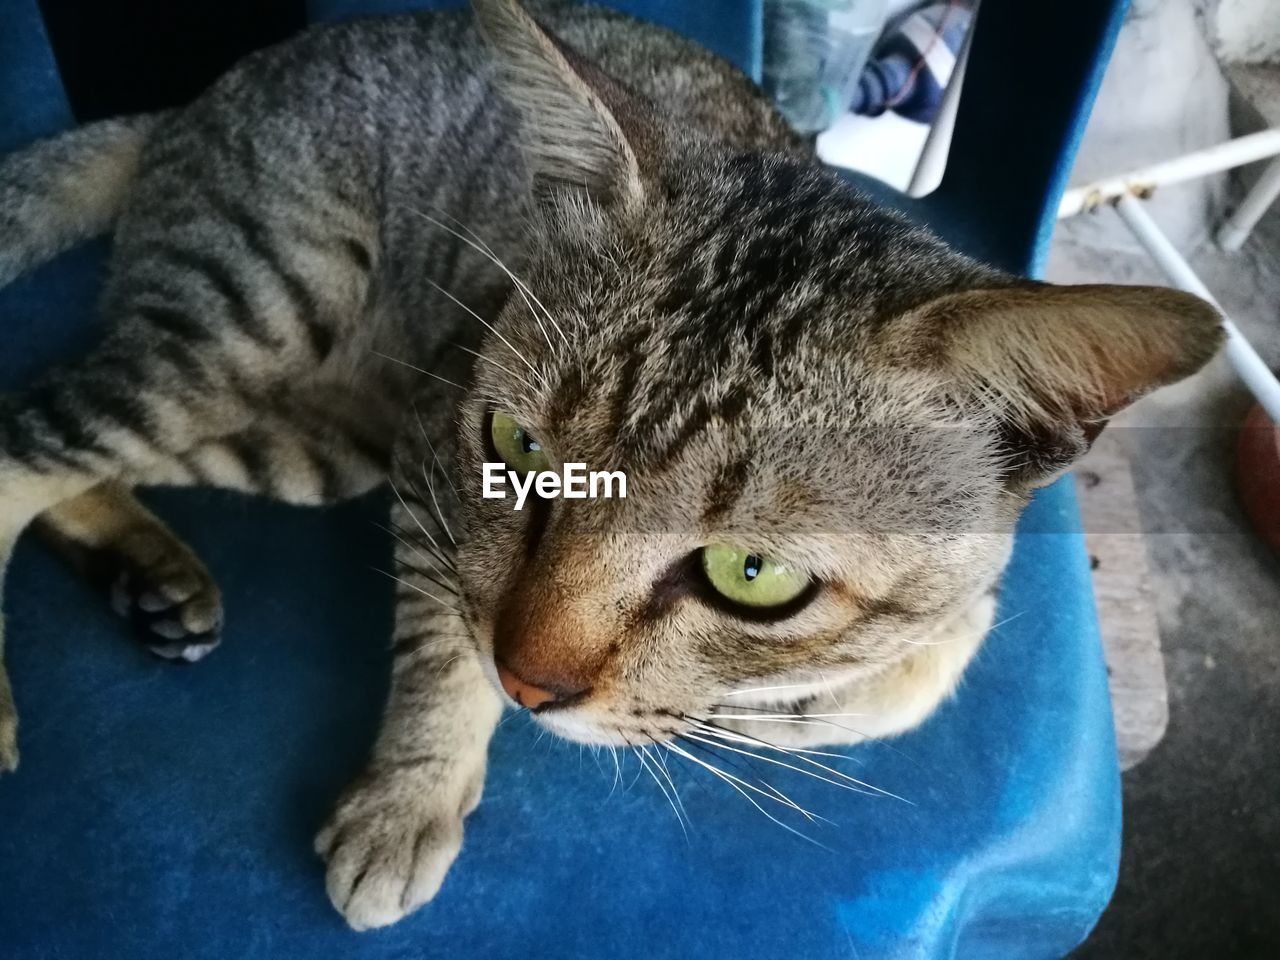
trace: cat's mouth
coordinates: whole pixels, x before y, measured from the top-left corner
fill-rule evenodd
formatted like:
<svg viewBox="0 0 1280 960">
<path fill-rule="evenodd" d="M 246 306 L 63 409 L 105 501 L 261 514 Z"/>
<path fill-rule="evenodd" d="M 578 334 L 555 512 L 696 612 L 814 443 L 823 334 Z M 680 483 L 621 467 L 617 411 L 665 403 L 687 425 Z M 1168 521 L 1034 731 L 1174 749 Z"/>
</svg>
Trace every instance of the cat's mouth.
<svg viewBox="0 0 1280 960">
<path fill-rule="evenodd" d="M 483 668 L 487 678 L 510 708 L 527 711 L 537 723 L 558 736 L 570 741 L 594 746 L 633 747 L 669 741 L 681 736 L 691 724 L 678 711 L 664 709 L 617 709 L 594 698 L 592 690 L 577 691 L 564 696 L 541 699 L 551 691 L 529 689 L 527 685 L 522 686 L 512 673 L 493 657 L 482 657 Z"/>
</svg>

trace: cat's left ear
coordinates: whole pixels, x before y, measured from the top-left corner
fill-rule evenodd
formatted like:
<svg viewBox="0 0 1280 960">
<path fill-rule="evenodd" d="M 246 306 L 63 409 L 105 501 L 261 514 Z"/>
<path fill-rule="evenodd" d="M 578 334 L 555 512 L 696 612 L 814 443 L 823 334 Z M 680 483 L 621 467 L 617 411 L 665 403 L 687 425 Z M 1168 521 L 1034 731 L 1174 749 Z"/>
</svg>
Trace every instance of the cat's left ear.
<svg viewBox="0 0 1280 960">
<path fill-rule="evenodd" d="M 885 327 L 881 350 L 896 362 L 935 370 L 958 393 L 987 402 L 1000 417 L 1011 464 L 1010 482 L 1032 487 L 1046 482 L 1084 453 L 1110 417 L 1147 393 L 1193 374 L 1213 356 L 1224 338 L 1220 316 L 1214 307 L 1189 293 L 1157 287 L 1114 285 L 1054 285 L 1022 280 L 1007 286 L 947 293 L 911 310 Z"/>
<path fill-rule="evenodd" d="M 523 149 L 538 193 L 567 188 L 584 189 L 599 202 L 629 204 L 642 200 L 644 192 L 638 146 L 656 140 L 647 105 L 622 85 L 543 29 L 516 0 L 472 0 L 475 16 L 496 60 L 495 81 L 500 95 L 520 114 Z"/>
</svg>

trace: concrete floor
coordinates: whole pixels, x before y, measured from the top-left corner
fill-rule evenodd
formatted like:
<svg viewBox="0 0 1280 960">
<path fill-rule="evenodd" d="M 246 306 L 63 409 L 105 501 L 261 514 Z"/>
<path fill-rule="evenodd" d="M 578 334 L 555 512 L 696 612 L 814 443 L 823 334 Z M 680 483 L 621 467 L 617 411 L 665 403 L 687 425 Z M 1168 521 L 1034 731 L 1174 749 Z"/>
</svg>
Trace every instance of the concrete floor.
<svg viewBox="0 0 1280 960">
<path fill-rule="evenodd" d="M 1087 958 L 1272 958 L 1280 953 L 1280 558 L 1254 537 L 1236 497 L 1232 478 L 1237 427 L 1251 400 L 1221 361 L 1192 381 L 1145 400 L 1117 426 L 1130 456 L 1149 558 L 1169 688 L 1169 726 L 1163 742 L 1124 779 L 1125 833 L 1120 879 L 1113 903 L 1077 956 Z M 1205 246 L 1192 256 L 1193 265 L 1270 364 L 1280 367 L 1280 210 L 1272 210 L 1242 253 L 1229 255 Z M 1098 248 L 1089 228 L 1062 231 L 1050 262 L 1049 278 L 1062 281 L 1164 282 L 1153 266 L 1139 254 Z"/>
</svg>

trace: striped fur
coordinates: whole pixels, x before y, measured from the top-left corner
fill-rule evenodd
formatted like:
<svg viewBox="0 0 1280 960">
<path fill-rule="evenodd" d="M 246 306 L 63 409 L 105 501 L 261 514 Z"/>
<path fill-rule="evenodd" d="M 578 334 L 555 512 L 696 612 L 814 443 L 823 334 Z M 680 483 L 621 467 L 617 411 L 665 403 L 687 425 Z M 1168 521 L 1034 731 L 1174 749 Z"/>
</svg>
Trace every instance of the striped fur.
<svg viewBox="0 0 1280 960">
<path fill-rule="evenodd" d="M 119 213 L 137 173 L 142 147 L 164 115 L 158 114 L 100 121 L 57 138 L 45 140 L 0 164 L 0 287 L 26 270 L 87 239 L 107 232 Z"/>
<path fill-rule="evenodd" d="M 915 725 L 951 692 L 990 624 L 1013 525 L 1031 490 L 1060 472 L 1119 405 L 1197 368 L 1218 344 L 1217 316 L 1196 299 L 1169 292 L 1052 288 L 1015 279 L 960 256 L 823 169 L 742 74 L 668 33 L 617 14 L 556 3 L 474 0 L 484 39 L 469 14 L 427 14 L 322 27 L 244 61 L 192 105 L 164 115 L 91 127 L 0 162 L 1 279 L 115 223 L 104 342 L 92 355 L 0 401 L 0 572 L 19 533 L 34 519 L 81 569 L 110 580 L 120 605 L 159 654 L 194 659 L 212 647 L 221 616 L 216 587 L 196 558 L 130 495 L 134 484 L 215 485 L 304 504 L 331 504 L 391 479 L 398 588 L 392 690 L 373 758 L 317 839 L 331 900 L 357 930 L 392 922 L 434 895 L 461 844 L 463 817 L 480 799 L 486 745 L 502 706 L 495 656 L 527 681 L 576 693 L 537 718 L 564 737 L 614 745 L 669 742 L 734 695 L 732 729 L 769 739 L 780 732 L 745 715 L 764 709 L 796 715 L 792 740 L 808 743 L 892 734 Z M 628 471 L 627 500 L 538 502 L 522 513 L 478 495 L 489 414 L 500 408 L 532 430 L 552 459 Z M 697 551 L 714 542 L 748 545 L 810 574 L 811 587 L 784 612 L 758 615 L 725 606 L 698 577 Z M 0 767 L 16 766 L 16 711 L 0 671 Z M 839 712 L 872 714 L 859 729 L 798 723 L 817 695 Z"/>
</svg>

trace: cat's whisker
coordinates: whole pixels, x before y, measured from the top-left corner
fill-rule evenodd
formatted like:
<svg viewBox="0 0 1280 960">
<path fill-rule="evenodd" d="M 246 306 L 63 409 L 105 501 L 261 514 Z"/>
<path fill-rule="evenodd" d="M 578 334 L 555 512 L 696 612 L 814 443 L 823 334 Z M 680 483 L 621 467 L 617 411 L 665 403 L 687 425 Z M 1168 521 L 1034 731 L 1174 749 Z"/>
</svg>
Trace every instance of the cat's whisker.
<svg viewBox="0 0 1280 960">
<path fill-rule="evenodd" d="M 700 760 L 681 748 L 668 742 L 664 742 L 663 746 L 668 750 L 706 769 L 718 778 L 723 780 L 736 790 L 754 807 L 767 818 L 789 832 L 815 845 L 825 849 L 829 848 L 775 817 L 766 810 L 759 804 L 737 784 L 733 782 L 734 778 L 715 767 Z M 751 789 L 763 793 L 756 788 L 746 784 Z M 769 797 L 776 801 L 777 797 Z"/>
<path fill-rule="evenodd" d="M 684 735 L 691 739 L 744 755 L 763 762 L 771 763 L 841 788 L 865 795 L 879 795 L 871 790 L 858 787 L 832 779 L 783 761 L 730 745 L 721 738 L 714 740 L 702 737 L 696 734 L 691 733 Z"/>
<path fill-rule="evenodd" d="M 483 253 L 495 264 L 506 273 L 532 315 L 549 348 L 555 353 L 555 346 L 543 323 L 542 319 L 530 298 L 532 294 L 527 285 L 493 252 L 491 247 L 466 226 L 458 224 L 479 243 Z M 568 343 L 567 339 L 544 306 L 541 311 Z"/>
<path fill-rule="evenodd" d="M 705 715 L 712 719 L 770 720 L 815 720 L 833 718 L 866 717 L 871 715 L 863 713 L 808 713 L 798 714 L 788 713 L 760 714 L 713 713 Z"/>
<path fill-rule="evenodd" d="M 799 713 L 791 712 L 779 707 L 755 707 L 742 704 L 714 703 L 711 709 L 730 711 L 746 711 L 750 713 L 731 713 L 726 716 L 745 720 L 754 719 L 756 714 L 772 715 L 780 717 L 796 719 L 807 718 L 869 717 L 875 714 L 847 712 L 841 713 Z"/>
<path fill-rule="evenodd" d="M 736 770 L 745 770 L 748 775 L 754 777 L 756 782 L 785 805 L 794 808 L 811 822 L 821 821 L 825 823 L 835 825 L 828 819 L 806 810 L 775 786 L 761 776 L 752 768 L 745 768 L 732 758 L 716 752 L 717 749 L 722 749 L 724 745 L 700 741 L 683 734 L 676 737 L 687 746 L 719 762 L 728 764 Z M 761 759 L 745 752 L 742 754 L 751 759 Z"/>
<path fill-rule="evenodd" d="M 949 637 L 945 639 L 934 641 L 922 641 L 903 638 L 901 641 L 909 645 L 929 647 L 930 646 L 938 646 L 948 644 L 956 641 L 960 637 Z M 994 624 L 987 629 L 988 635 L 997 629 L 1025 615 L 1029 611 L 1023 610 Z"/>
<path fill-rule="evenodd" d="M 424 458 L 422 469 L 423 478 L 429 492 L 437 521 L 439 525 L 455 548 L 458 544 L 445 518 L 438 499 L 433 478 L 426 468 L 426 462 Z"/>
<path fill-rule="evenodd" d="M 419 547 L 389 527 L 379 524 L 374 525 L 386 532 L 414 553 L 417 557 L 431 568 L 432 574 L 428 574 L 423 571 L 411 566 L 409 568 L 420 575 L 432 580 L 452 593 L 458 594 L 458 586 L 443 572 L 436 566 L 431 557 L 421 551 Z"/>
<path fill-rule="evenodd" d="M 625 767 L 626 763 L 627 754 L 635 753 L 635 744 L 632 744 L 630 737 L 621 731 L 617 733 L 622 737 L 622 741 L 627 745 L 626 753 L 622 753 L 622 762 L 619 768 Z M 623 794 L 628 794 L 635 789 L 636 783 L 640 783 L 640 777 L 644 772 L 644 764 L 640 764 L 640 769 L 637 769 L 636 774 L 627 785 L 622 787 Z"/>
<path fill-rule="evenodd" d="M 624 794 L 629 793 L 633 790 L 641 778 L 643 773 L 643 767 L 641 766 L 637 771 L 631 782 L 624 787 Z M 626 753 L 623 758 L 625 763 Z M 630 753 L 635 752 L 632 750 L 627 752 Z"/>
<path fill-rule="evenodd" d="M 918 766 L 919 762 L 909 754 L 884 738 L 870 735 L 860 730 L 829 720 L 821 720 L 803 721 L 815 724 L 824 724 L 855 735 L 865 741 L 875 743 L 898 754 L 910 762 Z M 852 757 L 825 751 L 794 747 L 787 747 L 787 751 L 805 753 L 816 756 L 823 756 L 853 762 L 863 762 Z M 717 703 L 710 706 L 715 709 L 772 712 L 767 708 L 751 707 L 746 705 Z M 738 716 L 729 718 L 746 722 L 755 718 L 752 716 Z M 687 715 L 677 715 L 686 720 L 702 720 L 706 718 Z M 718 727 L 724 731 L 728 728 Z"/>
<path fill-rule="evenodd" d="M 721 764 L 727 764 L 753 778 L 764 790 L 759 789 L 754 784 L 719 767 L 720 772 L 734 780 L 746 788 L 795 810 L 812 823 L 821 818 L 805 809 L 760 775 L 753 769 L 744 767 L 732 758 L 715 752 L 714 745 L 709 746 L 681 734 L 676 736 L 686 747 L 708 757 Z"/>
<path fill-rule="evenodd" d="M 496 725 L 495 729 L 499 728 L 515 717 L 527 712 L 529 708 L 523 707 L 518 707 L 514 709 Z"/>
<path fill-rule="evenodd" d="M 457 587 L 443 581 L 408 563 L 400 561 L 405 568 L 418 576 L 422 577 L 453 596 L 459 596 L 459 591 Z"/>
<path fill-rule="evenodd" d="M 457 569 L 453 559 L 452 552 L 443 550 L 434 537 L 428 534 L 425 541 L 421 540 L 413 530 L 405 528 L 393 519 L 392 524 L 398 532 L 411 538 L 418 546 L 431 552 L 437 561 L 456 575 Z M 408 482 L 412 491 L 417 495 L 416 487 L 413 483 L 412 478 L 406 474 L 405 478 Z M 421 524 L 418 516 L 412 515 L 416 525 L 421 529 Z M 397 462 L 396 466 L 403 469 L 403 465 Z"/>
<path fill-rule="evenodd" d="M 773 745 L 778 749 L 789 753 L 823 757 L 838 760 L 861 763 L 858 759 L 834 752 L 802 747 Z M 698 723 L 703 731 L 709 733 L 713 731 L 744 737 L 749 736 L 721 726 L 705 723 L 703 717 L 685 716 L 684 720 Z M 740 717 L 734 719 L 750 720 L 755 718 L 747 717 Z"/>
<path fill-rule="evenodd" d="M 465 647 L 470 647 L 469 643 L 465 638 L 457 637 L 446 637 L 420 645 L 419 649 L 427 649 L 449 643 L 461 644 Z"/>
<path fill-rule="evenodd" d="M 457 570 L 441 563 L 440 558 L 421 549 L 427 545 L 415 543 L 389 527 L 380 527 L 413 553 L 415 557 L 429 568 L 433 576 L 437 577 L 456 591 L 459 586 L 454 579 L 457 575 Z"/>
<path fill-rule="evenodd" d="M 648 773 L 657 785 L 675 814 L 687 841 L 688 836 L 683 819 L 679 810 L 668 792 L 668 788 L 659 778 L 650 765 L 651 759 L 646 759 L 648 754 L 643 751 L 643 747 L 637 747 L 633 746 L 638 760 L 643 770 Z"/>
<path fill-rule="evenodd" d="M 459 384 L 453 381 L 424 369 L 414 364 L 375 350 L 370 351 L 377 356 L 410 369 L 456 388 L 465 392 L 466 388 Z"/>
<path fill-rule="evenodd" d="M 436 671 L 437 675 L 441 673 L 464 655 L 465 651 L 444 662 Z"/>
<path fill-rule="evenodd" d="M 554 346 L 530 297 L 532 293 L 524 282 L 498 257 L 489 244 L 462 222 L 442 209 L 442 214 L 452 220 L 476 242 L 470 240 L 457 231 L 419 211 L 412 211 L 433 223 L 486 257 L 507 275 L 525 302 L 549 346 L 554 351 Z M 563 338 L 565 336 L 546 309 L 541 308 Z"/>
<path fill-rule="evenodd" d="M 745 741 L 767 749 L 791 755 L 801 762 L 809 764 L 831 775 L 873 792 L 915 806 L 910 800 L 851 776 L 830 766 L 811 759 L 807 754 L 811 752 L 780 745 L 742 733 L 725 729 L 714 724 L 698 724 L 699 729 L 708 735 L 718 739 L 741 743 Z"/>
<path fill-rule="evenodd" d="M 758 720 L 762 722 L 781 723 L 815 726 L 828 721 L 804 718 L 796 716 L 760 716 L 737 714 L 707 714 L 708 719 L 722 719 L 748 721 Z"/>
<path fill-rule="evenodd" d="M 992 625 L 988 630 L 989 633 L 1020 618 L 1030 611 L 1022 610 Z"/>
<path fill-rule="evenodd" d="M 459 545 L 445 517 L 438 500 L 433 479 L 434 469 L 433 463 L 429 471 L 427 461 L 424 457 L 421 467 L 424 480 L 428 487 L 439 524 L 444 531 L 455 548 Z"/>
<path fill-rule="evenodd" d="M 545 379 L 541 373 L 518 349 L 491 324 L 482 318 L 479 314 L 433 280 L 427 278 L 426 282 L 470 315 L 480 323 L 502 342 L 520 361 L 526 365 L 533 374 L 536 380 L 545 388 L 547 387 Z M 526 380 L 521 381 L 532 388 L 533 385 Z"/>
<path fill-rule="evenodd" d="M 488 244 L 466 225 L 445 211 L 440 211 L 474 239 L 469 239 L 447 225 L 418 210 L 410 211 L 422 217 L 450 234 L 486 257 L 507 275 L 528 308 L 548 345 L 554 353 L 555 347 L 539 315 L 539 309 L 546 319 L 556 330 L 566 345 L 570 342 L 563 330 L 547 308 L 523 279 L 518 276 L 492 249 Z"/>
<path fill-rule="evenodd" d="M 524 281 L 495 254 L 488 244 L 463 223 L 445 211 L 441 211 L 475 240 L 470 239 L 444 223 L 419 210 L 409 208 L 412 212 L 439 227 L 486 257 L 505 273 L 516 287 L 532 313 L 537 317 L 537 312 L 534 308 L 535 303 L 567 345 L 570 341 L 550 312 Z"/>
<path fill-rule="evenodd" d="M 591 750 L 593 761 L 602 776 L 608 781 L 607 766 L 601 759 L 601 755 L 607 748 L 599 744 L 591 744 Z M 610 794 L 612 796 L 612 789 Z"/>
<path fill-rule="evenodd" d="M 444 519 L 435 495 L 434 485 L 430 479 L 424 476 L 433 504 L 434 515 L 433 522 L 438 525 L 438 530 L 442 530 L 448 537 L 455 549 L 457 545 Z M 422 494 L 416 483 L 406 469 L 403 464 L 399 464 L 411 491 L 420 503 L 426 505 L 428 501 Z M 447 552 L 443 546 L 432 538 L 433 544 L 437 550 L 443 554 Z"/>
<path fill-rule="evenodd" d="M 819 724 L 829 726 L 842 731 L 853 734 L 862 739 L 878 739 L 867 736 L 861 731 L 844 723 L 840 723 L 830 719 L 804 719 L 797 716 L 790 718 L 781 718 L 765 722 L 818 725 Z M 720 705 L 726 709 L 740 709 L 734 705 Z M 731 719 L 750 720 L 754 717 L 737 717 Z"/>
<path fill-rule="evenodd" d="M 445 468 L 437 450 L 425 426 L 419 409 L 415 401 L 412 407 L 423 438 L 433 456 L 433 469 L 438 466 L 447 483 L 456 495 L 460 496 L 459 492 L 448 472 Z"/>
<path fill-rule="evenodd" d="M 475 350 L 450 340 L 450 345 L 470 355 L 499 369 L 531 389 L 536 388 L 529 380 L 497 361 Z"/>
<path fill-rule="evenodd" d="M 430 544 L 414 538 L 414 534 L 392 521 L 394 532 L 406 538 L 413 546 L 416 551 L 425 550 L 435 562 L 454 577 L 458 577 L 458 570 L 451 558 L 438 551 Z"/>
<path fill-rule="evenodd" d="M 659 752 L 655 752 L 651 757 L 656 766 L 661 769 L 666 778 L 678 805 L 685 818 L 687 824 L 691 822 L 665 759 L 665 755 Z M 648 747 L 641 748 L 648 756 Z"/>
<path fill-rule="evenodd" d="M 758 720 L 765 724 L 777 724 L 795 726 L 818 727 L 823 725 L 834 726 L 832 721 L 791 717 L 759 717 L 728 714 L 729 715 L 706 715 L 706 719 L 724 721 L 736 721 L 745 722 Z"/>
<path fill-rule="evenodd" d="M 753 713 L 770 714 L 779 714 L 779 708 L 775 707 L 757 707 L 739 704 L 731 704 L 715 703 L 711 705 L 713 709 L 718 709 L 738 711 L 749 711 Z M 742 714 L 743 718 L 748 718 L 746 714 Z M 795 715 L 787 713 L 787 717 Z"/>
<path fill-rule="evenodd" d="M 441 646 L 445 644 L 460 644 L 467 645 L 465 639 L 457 637 L 447 637 L 417 645 L 406 654 L 399 654 L 401 657 L 418 653 Z"/>
<path fill-rule="evenodd" d="M 412 509 L 392 479 L 390 485 L 393 492 L 423 534 L 431 544 L 434 549 L 442 554 L 446 553 L 437 541 L 426 528 L 419 517 Z M 422 501 L 421 495 L 415 491 L 415 495 Z M 410 479 L 410 487 L 414 486 Z"/>
<path fill-rule="evenodd" d="M 439 597 L 424 589 L 392 573 L 377 567 L 372 567 L 373 570 L 435 601 L 444 607 L 448 608 L 452 607 L 452 603 Z"/>
<path fill-rule="evenodd" d="M 805 688 L 812 687 L 811 683 L 796 684 L 750 688 L 730 691 L 723 695 L 727 697 L 741 696 L 759 693 Z"/>
<path fill-rule="evenodd" d="M 716 715 L 707 715 L 708 719 L 747 721 L 754 721 L 758 720 L 763 723 L 784 724 L 806 726 L 814 726 L 825 725 L 857 732 L 850 728 L 844 727 L 830 720 L 795 717 L 760 717 L 737 714 L 720 714 Z"/>
<path fill-rule="evenodd" d="M 829 679 L 825 673 L 819 672 L 819 676 L 829 697 L 834 705 L 838 708 L 844 706 L 835 694 Z"/>
<path fill-rule="evenodd" d="M 622 774 L 621 769 L 621 765 L 618 755 L 618 751 L 611 746 L 608 751 L 612 758 L 615 766 L 615 776 L 613 785 L 610 790 L 609 797 L 607 799 L 612 797 L 618 786 L 621 781 Z"/>
</svg>

